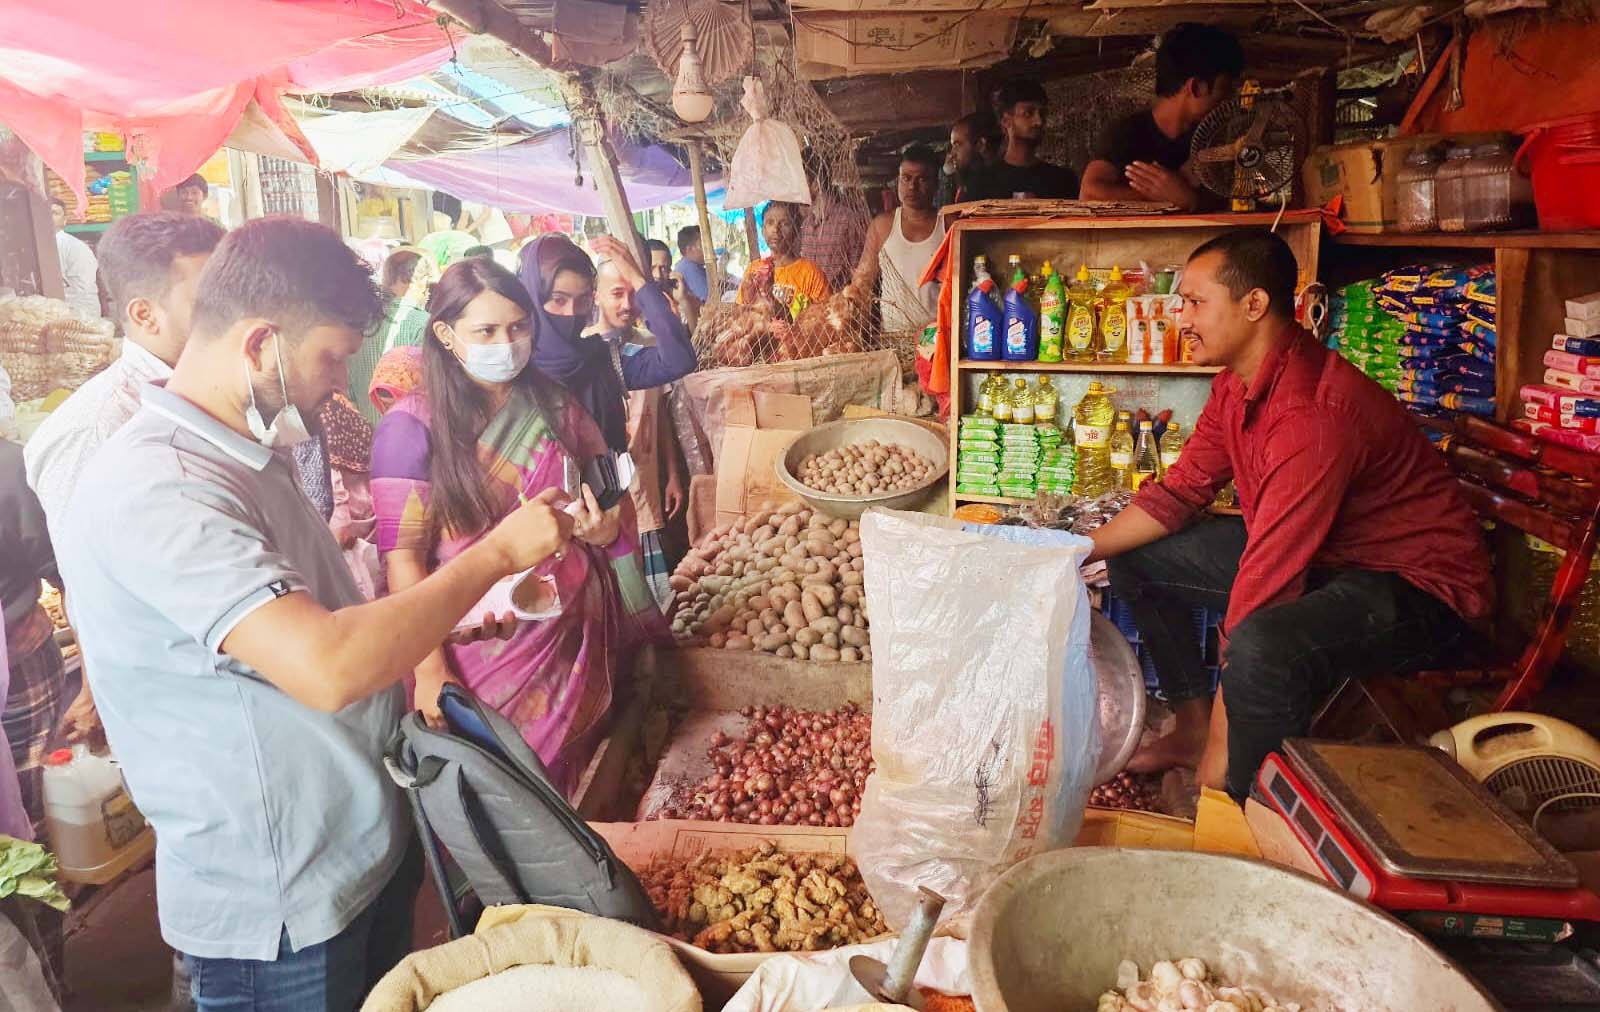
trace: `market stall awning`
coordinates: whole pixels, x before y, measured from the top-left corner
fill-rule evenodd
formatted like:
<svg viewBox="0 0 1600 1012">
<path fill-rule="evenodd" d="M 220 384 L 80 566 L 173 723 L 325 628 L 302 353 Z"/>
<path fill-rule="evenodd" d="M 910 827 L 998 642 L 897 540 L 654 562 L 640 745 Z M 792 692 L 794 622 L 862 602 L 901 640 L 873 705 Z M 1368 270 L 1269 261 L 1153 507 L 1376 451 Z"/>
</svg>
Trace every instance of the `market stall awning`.
<svg viewBox="0 0 1600 1012">
<path fill-rule="evenodd" d="M 574 143 L 569 129 L 559 129 L 539 138 L 499 149 L 427 158 L 390 160 L 380 170 L 352 174 L 365 181 L 396 186 L 418 186 L 446 191 L 460 199 L 487 204 L 508 212 L 527 213 L 557 212 L 595 216 L 604 215 L 600 196 L 586 166 L 580 184 L 573 158 Z M 693 195 L 689 171 L 665 147 L 640 146 L 619 140 L 612 141 L 630 208 L 640 211 L 683 200 Z"/>
<path fill-rule="evenodd" d="M 367 112 L 345 112 L 297 118 L 301 129 L 315 150 L 320 167 L 328 171 L 361 175 L 391 160 L 413 160 L 470 154 L 527 142 L 533 135 L 524 129 L 482 129 L 468 124 L 431 106 Z"/>
<path fill-rule="evenodd" d="M 223 144 L 253 99 L 274 123 L 287 119 L 277 98 L 287 91 L 337 91 L 405 79 L 441 65 L 450 55 L 450 41 L 430 10 L 413 0 L 147 0 L 128 16 L 111 17 L 100 5 L 41 0 L 12 0 L 0 21 L 0 118 L 81 195 L 84 183 L 81 133 L 88 128 L 123 132 L 130 151 L 159 190 L 177 184 Z"/>
</svg>

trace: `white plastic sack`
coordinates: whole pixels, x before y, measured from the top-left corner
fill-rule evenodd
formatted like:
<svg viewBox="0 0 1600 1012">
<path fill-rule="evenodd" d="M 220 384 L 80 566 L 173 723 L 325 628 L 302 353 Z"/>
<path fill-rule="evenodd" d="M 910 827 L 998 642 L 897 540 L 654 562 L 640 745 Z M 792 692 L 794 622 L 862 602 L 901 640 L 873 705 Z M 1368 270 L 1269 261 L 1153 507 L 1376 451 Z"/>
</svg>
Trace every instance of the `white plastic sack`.
<svg viewBox="0 0 1600 1012">
<path fill-rule="evenodd" d="M 1089 658 L 1090 608 L 1078 567 L 1091 548 L 1089 539 L 1061 532 L 974 525 L 919 514 L 873 510 L 860 523 L 873 655 L 873 774 L 869 779 L 848 849 L 891 927 L 904 927 L 924 886 L 946 897 L 946 916 L 967 912 L 1005 869 L 1034 854 L 1070 845 L 1079 830 L 1099 751 L 1096 682 Z"/>
<path fill-rule="evenodd" d="M 729 209 L 752 208 L 767 200 L 810 205 L 811 196 L 798 141 L 792 129 L 783 122 L 769 118 L 769 108 L 763 83 L 757 78 L 747 76 L 744 80 L 744 95 L 741 102 L 753 121 L 740 140 L 729 166 L 724 206 Z"/>
<path fill-rule="evenodd" d="M 22 933 L 7 916 L 0 912 L 0 1012 L 61 1012 L 51 993 L 36 954 Z"/>
<path fill-rule="evenodd" d="M 722 1012 L 805 1012 L 861 1006 L 872 1002 L 872 997 L 856 982 L 847 965 L 854 955 L 866 955 L 888 964 L 899 939 L 889 938 L 870 943 L 848 946 L 809 955 L 782 954 L 766 959 L 724 1007 Z M 914 978 L 915 987 L 951 994 L 971 994 L 966 940 L 947 937 L 932 938 Z"/>
</svg>

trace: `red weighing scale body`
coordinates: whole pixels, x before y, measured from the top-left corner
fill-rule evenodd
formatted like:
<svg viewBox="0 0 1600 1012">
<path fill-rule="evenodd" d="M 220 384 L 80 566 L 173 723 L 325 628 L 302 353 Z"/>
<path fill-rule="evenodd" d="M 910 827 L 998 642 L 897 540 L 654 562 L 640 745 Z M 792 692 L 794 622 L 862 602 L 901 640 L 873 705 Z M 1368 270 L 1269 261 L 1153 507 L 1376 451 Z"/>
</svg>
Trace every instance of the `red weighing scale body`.
<svg viewBox="0 0 1600 1012">
<path fill-rule="evenodd" d="M 1253 798 L 1278 813 L 1328 880 L 1354 895 L 1386 910 L 1600 922 L 1600 897 L 1579 886 L 1576 869 L 1442 752 L 1419 746 L 1351 744 L 1294 739 L 1285 742 L 1283 753 L 1271 753 L 1258 771 Z"/>
</svg>

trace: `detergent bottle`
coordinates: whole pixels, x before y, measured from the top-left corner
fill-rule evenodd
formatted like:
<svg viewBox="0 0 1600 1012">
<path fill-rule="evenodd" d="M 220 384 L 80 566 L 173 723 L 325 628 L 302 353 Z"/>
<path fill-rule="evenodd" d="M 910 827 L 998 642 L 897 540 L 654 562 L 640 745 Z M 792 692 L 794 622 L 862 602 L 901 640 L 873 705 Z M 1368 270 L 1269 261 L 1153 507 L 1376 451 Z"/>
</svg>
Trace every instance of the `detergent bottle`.
<svg viewBox="0 0 1600 1012">
<path fill-rule="evenodd" d="M 973 266 L 974 281 L 967 298 L 967 317 L 965 357 L 970 360 L 991 361 L 999 359 L 1004 324 L 997 287 L 989 272 L 986 257 L 977 256 Z"/>
<path fill-rule="evenodd" d="M 1038 317 L 1028 298 L 1028 279 L 1021 266 L 1020 257 L 1013 255 L 1010 259 L 1013 270 L 1012 283 L 1005 296 L 1005 327 L 1002 357 L 1009 361 L 1035 361 L 1039 356 L 1039 328 Z"/>
<path fill-rule="evenodd" d="M 1132 289 L 1124 280 L 1119 267 L 1113 265 L 1108 282 L 1100 294 L 1100 328 L 1102 344 L 1097 357 L 1102 361 L 1127 362 L 1128 300 L 1132 294 Z"/>
<path fill-rule="evenodd" d="M 1066 326 L 1067 352 L 1074 361 L 1090 361 L 1094 359 L 1097 348 L 1096 337 L 1096 295 L 1086 265 L 1081 264 L 1067 293 L 1068 307 Z"/>
<path fill-rule="evenodd" d="M 1061 277 L 1054 271 L 1050 262 L 1046 260 L 1042 268 L 1042 276 L 1045 282 L 1040 301 L 1040 342 L 1038 359 L 1042 362 L 1062 362 L 1064 357 L 1067 310 L 1065 289 Z"/>
</svg>

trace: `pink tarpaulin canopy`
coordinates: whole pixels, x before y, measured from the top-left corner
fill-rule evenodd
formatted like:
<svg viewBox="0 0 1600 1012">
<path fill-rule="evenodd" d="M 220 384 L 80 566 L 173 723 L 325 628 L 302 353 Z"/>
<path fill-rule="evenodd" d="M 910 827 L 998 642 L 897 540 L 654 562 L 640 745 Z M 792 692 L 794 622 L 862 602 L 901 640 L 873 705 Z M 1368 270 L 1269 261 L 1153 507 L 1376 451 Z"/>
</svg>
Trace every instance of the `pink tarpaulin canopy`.
<svg viewBox="0 0 1600 1012">
<path fill-rule="evenodd" d="M 461 199 L 485 203 L 508 212 L 540 213 L 550 211 L 600 217 L 605 213 L 589 167 L 585 166 L 582 186 L 577 183 L 569 129 L 563 128 L 537 139 L 497 149 L 422 159 L 393 159 L 383 168 L 412 182 L 450 193 Z M 658 146 L 639 146 L 614 139 L 619 172 L 631 210 L 640 211 L 685 199 L 693 193 L 690 172 L 667 150 Z M 400 182 L 382 171 L 361 176 L 375 182 Z"/>
<path fill-rule="evenodd" d="M 8 0 L 0 24 L 0 118 L 82 197 L 84 186 L 81 133 L 86 129 L 110 129 L 126 136 L 129 150 L 158 189 L 170 188 L 195 170 L 222 145 L 252 100 L 311 154 L 278 100 L 283 91 L 336 91 L 400 81 L 435 68 L 450 56 L 450 42 L 430 11 L 414 0 L 146 0 L 133 6 L 56 0 Z"/>
</svg>

